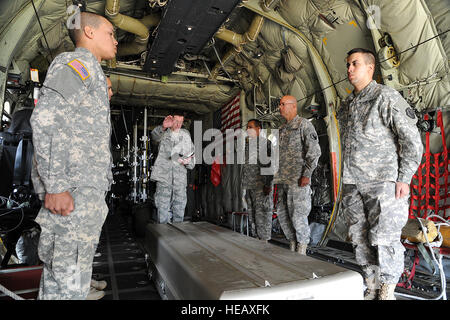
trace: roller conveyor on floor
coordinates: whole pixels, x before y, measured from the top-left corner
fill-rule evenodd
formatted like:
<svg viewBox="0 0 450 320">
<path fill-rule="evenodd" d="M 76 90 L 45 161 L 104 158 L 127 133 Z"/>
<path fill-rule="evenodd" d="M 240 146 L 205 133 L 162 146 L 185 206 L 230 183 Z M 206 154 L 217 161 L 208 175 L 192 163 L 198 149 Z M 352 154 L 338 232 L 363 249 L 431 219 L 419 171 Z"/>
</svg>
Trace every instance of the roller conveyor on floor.
<svg viewBox="0 0 450 320">
<path fill-rule="evenodd" d="M 225 228 L 205 222 L 185 222 L 176 224 L 148 224 L 146 228 L 145 246 L 150 258 L 150 263 L 153 268 L 152 276 L 161 295 L 167 299 L 272 299 L 363 299 L 363 280 L 360 273 L 293 252 L 275 245 L 242 235 Z"/>
</svg>

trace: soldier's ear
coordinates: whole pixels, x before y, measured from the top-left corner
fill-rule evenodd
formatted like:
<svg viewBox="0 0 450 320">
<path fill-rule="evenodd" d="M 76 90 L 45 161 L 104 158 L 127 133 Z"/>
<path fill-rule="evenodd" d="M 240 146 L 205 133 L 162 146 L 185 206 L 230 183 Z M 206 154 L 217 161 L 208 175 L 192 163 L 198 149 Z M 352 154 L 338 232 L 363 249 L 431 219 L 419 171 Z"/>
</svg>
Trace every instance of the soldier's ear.
<svg viewBox="0 0 450 320">
<path fill-rule="evenodd" d="M 94 37 L 94 30 L 91 26 L 87 25 L 88 26 L 84 26 L 83 32 L 86 37 L 90 39 L 93 39 Z"/>
</svg>

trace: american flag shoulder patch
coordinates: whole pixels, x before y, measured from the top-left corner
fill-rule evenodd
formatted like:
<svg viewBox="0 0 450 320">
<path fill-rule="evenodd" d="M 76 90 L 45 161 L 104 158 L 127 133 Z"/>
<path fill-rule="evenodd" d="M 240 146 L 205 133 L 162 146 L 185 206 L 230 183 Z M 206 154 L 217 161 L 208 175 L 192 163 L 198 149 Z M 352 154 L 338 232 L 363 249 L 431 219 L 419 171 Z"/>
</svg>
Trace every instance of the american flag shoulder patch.
<svg viewBox="0 0 450 320">
<path fill-rule="evenodd" d="M 87 79 L 90 75 L 88 70 L 87 69 L 78 59 L 75 59 L 68 63 L 68 65 L 72 68 L 78 73 L 82 80 L 83 80 Z"/>
</svg>

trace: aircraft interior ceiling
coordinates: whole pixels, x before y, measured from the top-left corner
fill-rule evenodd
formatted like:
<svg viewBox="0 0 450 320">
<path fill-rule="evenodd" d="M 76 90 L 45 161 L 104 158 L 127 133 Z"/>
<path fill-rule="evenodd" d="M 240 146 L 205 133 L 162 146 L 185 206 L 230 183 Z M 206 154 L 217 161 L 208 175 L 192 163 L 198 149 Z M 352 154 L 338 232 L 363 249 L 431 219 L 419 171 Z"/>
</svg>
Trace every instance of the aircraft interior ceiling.
<svg viewBox="0 0 450 320">
<path fill-rule="evenodd" d="M 104 63 L 105 71 L 112 74 L 113 88 L 117 91 L 111 105 L 123 105 L 127 100 L 129 105 L 181 109 L 200 115 L 216 110 L 233 97 L 239 89 L 245 90 L 247 104 L 251 109 L 256 102 L 262 114 L 267 114 L 267 107 L 284 94 L 290 93 L 299 98 L 299 113 L 308 113 L 303 109 L 314 98 L 319 103 L 323 103 L 322 89 L 331 85 L 337 98 L 342 99 L 348 95 L 351 86 L 346 79 L 345 62 L 346 52 L 354 47 L 367 47 L 378 53 L 379 60 L 383 61 L 397 54 L 394 58 L 381 63 L 377 71 L 376 79 L 404 92 L 405 96 L 419 111 L 449 105 L 450 86 L 448 75 L 449 36 L 444 32 L 449 30 L 448 1 L 421 0 L 392 2 L 384 1 L 264 1 L 277 9 L 264 12 L 259 0 L 238 1 L 218 18 L 208 17 L 211 27 L 201 26 L 198 20 L 189 21 L 189 12 L 195 13 L 195 1 L 180 22 L 178 33 L 186 24 L 197 25 L 199 31 L 185 39 L 158 38 L 159 27 L 163 29 L 163 22 L 171 19 L 170 3 L 160 7 L 157 1 L 137 0 L 117 0 L 120 14 L 138 19 L 148 27 L 149 38 L 147 44 L 134 50 L 121 50 L 121 47 L 133 47 L 139 36 L 116 26 L 119 49 L 116 61 Z M 47 0 L 33 2 L 39 10 L 40 25 L 34 16 L 15 51 L 14 60 L 25 81 L 29 76 L 28 67 L 36 67 L 43 77 L 52 57 L 60 52 L 74 49 L 65 26 L 70 13 L 70 1 Z M 24 1 L 2 1 L 0 15 L 0 34 L 5 32 L 9 23 L 19 16 L 30 2 Z M 160 70 L 146 68 L 149 59 L 169 48 L 180 55 L 173 60 L 175 66 L 161 78 Z M 105 15 L 106 1 L 74 1 L 85 5 L 86 10 Z M 229 33 L 243 35 L 237 44 L 229 39 Z M 282 52 L 288 47 L 294 53 L 285 59 Z M 293 63 L 290 73 L 283 66 L 287 63 Z M 161 21 L 161 12 L 168 10 Z M 258 25 L 254 20 L 264 17 Z"/>
<path fill-rule="evenodd" d="M 209 247 L 215 240 L 232 261 L 234 254 L 251 265 L 259 257 L 260 243 L 251 244 L 254 251 L 247 255 L 246 239 L 242 238 L 244 219 L 240 217 L 241 236 L 202 223 L 206 221 L 237 231 L 235 213 L 243 212 L 242 167 L 225 164 L 220 166 L 221 184 L 213 185 L 211 163 L 200 163 L 188 172 L 186 218 L 203 222 L 195 226 L 169 227 L 147 226 L 157 212 L 152 202 L 156 183 L 149 179 L 159 147 L 151 138 L 150 132 L 169 114 L 184 114 L 184 125 L 195 143 L 194 120 L 202 125 L 202 134 L 209 128 L 221 129 L 220 120 L 222 108 L 239 98 L 239 127 L 245 130 L 249 119 L 260 119 L 269 137 L 285 120 L 279 113 L 280 99 L 287 94 L 296 97 L 298 114 L 311 122 L 317 133 L 322 155 L 311 178 L 312 210 L 309 219 L 317 251 L 307 251 L 324 260 L 357 269 L 354 256 L 349 257 L 348 227 L 340 214 L 342 153 L 337 113 L 343 101 L 354 89 L 347 79 L 346 53 L 354 48 L 366 48 L 374 51 L 377 61 L 373 80 L 395 89 L 405 98 L 416 114 L 423 144 L 427 143 L 427 152 L 436 154 L 450 146 L 450 0 L 109 0 L 0 0 L 0 111 L 2 126 L 21 111 L 31 112 L 49 67 L 56 55 L 75 49 L 67 31 L 75 22 L 78 10 L 104 15 L 114 26 L 118 45 L 115 59 L 100 62 L 104 72 L 111 78 L 113 94 L 110 103 L 114 184 L 108 196 L 108 204 L 133 216 L 133 228 L 140 237 L 149 237 L 141 252 L 160 252 L 155 243 L 171 234 L 191 253 L 203 249 L 204 260 L 212 263 L 204 269 L 214 275 L 217 254 Z M 176 290 L 189 292 L 189 282 L 184 282 L 176 261 L 164 260 L 165 265 L 181 287 L 170 292 L 169 298 L 178 298 Z M 16 152 L 24 150 L 17 140 L 11 153 L 10 171 L 14 172 Z M 277 223 L 272 230 L 275 241 L 288 246 Z M 289 274 L 291 258 L 280 254 L 280 264 Z M 279 263 L 268 256 L 261 260 L 276 271 Z M 213 240 L 195 241 L 195 232 L 205 234 Z M 233 298 L 242 283 L 236 280 L 236 287 L 231 286 L 229 296 Z M 177 257 L 176 248 L 166 246 L 167 256 Z M 0 194 L 11 194 L 0 183 Z M 115 300 L 120 294 L 112 288 L 111 293 Z M 329 276 L 340 271 L 331 267 Z M 256 280 L 248 280 L 251 288 L 260 278 Z M 209 141 L 203 140 L 201 144 L 203 150 Z M 205 289 L 204 296 L 209 297 L 212 293 Z M 285 281 L 274 276 L 271 281 Z M 444 214 L 446 219 L 450 209 L 446 208 Z M 247 277 L 246 268 L 239 271 Z M 329 242 L 337 247 L 324 247 Z M 139 263 L 144 264 L 144 257 L 139 257 Z M 292 280 L 299 275 L 292 271 Z M 31 130 L 25 138 L 30 140 Z"/>
</svg>

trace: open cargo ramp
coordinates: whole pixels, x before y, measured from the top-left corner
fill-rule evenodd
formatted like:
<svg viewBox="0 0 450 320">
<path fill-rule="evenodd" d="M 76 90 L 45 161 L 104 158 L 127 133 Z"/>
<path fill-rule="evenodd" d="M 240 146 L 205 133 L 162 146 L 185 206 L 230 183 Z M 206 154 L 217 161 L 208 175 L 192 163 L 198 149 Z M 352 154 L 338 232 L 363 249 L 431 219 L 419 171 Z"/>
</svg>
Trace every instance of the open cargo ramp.
<svg viewBox="0 0 450 320">
<path fill-rule="evenodd" d="M 198 300 L 196 299 L 230 300 L 239 299 L 244 300 L 317 299 L 363 299 L 363 280 L 361 275 L 357 272 L 287 250 L 278 246 L 255 239 L 207 222 L 185 222 L 176 224 L 148 224 L 146 228 L 145 245 L 150 261 L 150 272 L 163 299 Z"/>
</svg>

